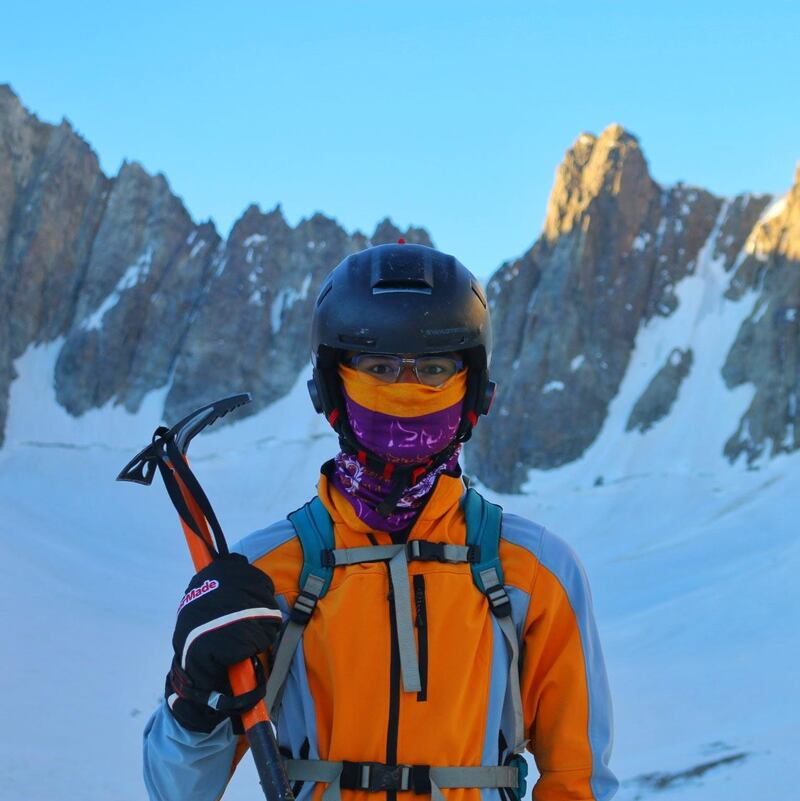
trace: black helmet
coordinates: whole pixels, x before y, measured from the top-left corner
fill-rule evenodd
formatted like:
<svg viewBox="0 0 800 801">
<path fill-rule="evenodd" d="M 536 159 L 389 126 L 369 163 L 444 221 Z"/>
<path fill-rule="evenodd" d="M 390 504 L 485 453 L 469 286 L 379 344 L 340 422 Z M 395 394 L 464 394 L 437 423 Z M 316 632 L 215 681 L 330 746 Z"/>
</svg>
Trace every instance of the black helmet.
<svg viewBox="0 0 800 801">
<path fill-rule="evenodd" d="M 475 277 L 454 257 L 422 245 L 400 243 L 375 246 L 348 256 L 327 277 L 316 300 L 311 327 L 311 344 L 314 378 L 307 383 L 316 411 L 325 415 L 347 445 L 354 447 L 354 440 L 347 424 L 337 370 L 342 351 L 404 354 L 462 352 L 469 369 L 462 423 L 457 436 L 458 442 L 468 439 L 479 415 L 488 413 L 496 386 L 487 379 L 492 340 L 490 316 L 485 294 Z"/>
</svg>

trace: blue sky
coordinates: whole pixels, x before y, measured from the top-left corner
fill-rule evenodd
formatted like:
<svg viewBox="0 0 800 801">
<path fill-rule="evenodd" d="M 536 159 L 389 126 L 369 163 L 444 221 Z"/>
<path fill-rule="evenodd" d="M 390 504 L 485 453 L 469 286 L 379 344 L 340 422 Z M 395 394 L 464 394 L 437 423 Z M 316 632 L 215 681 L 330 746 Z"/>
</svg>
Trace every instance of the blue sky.
<svg viewBox="0 0 800 801">
<path fill-rule="evenodd" d="M 381 217 L 426 226 L 437 243 L 485 277 L 505 259 L 521 254 L 538 237 L 554 172 L 565 151 L 581 131 L 598 132 L 611 122 L 619 122 L 639 137 L 655 178 L 663 182 L 686 181 L 722 194 L 752 191 L 781 192 L 789 188 L 800 153 L 800 63 L 800 4 L 759 2 L 448 2 L 211 2 L 63 3 L 18 1 L 4 9 L 0 38 L 0 82 L 9 82 L 29 109 L 51 123 L 66 116 L 97 151 L 104 169 L 114 174 L 125 157 L 165 173 L 196 219 L 213 218 L 224 236 L 249 202 L 268 209 L 280 202 L 291 223 L 318 210 L 368 234 Z"/>
</svg>

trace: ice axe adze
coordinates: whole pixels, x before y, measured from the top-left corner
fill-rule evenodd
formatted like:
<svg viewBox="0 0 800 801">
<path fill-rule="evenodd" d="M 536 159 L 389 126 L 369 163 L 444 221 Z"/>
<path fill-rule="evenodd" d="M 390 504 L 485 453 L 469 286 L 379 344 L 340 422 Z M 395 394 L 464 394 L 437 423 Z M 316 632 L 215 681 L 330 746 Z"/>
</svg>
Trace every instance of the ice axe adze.
<svg viewBox="0 0 800 801">
<path fill-rule="evenodd" d="M 205 406 L 186 416 L 171 428 L 161 427 L 156 429 L 151 443 L 132 459 L 116 479 L 149 485 L 158 469 L 179 516 L 196 571 L 200 570 L 215 559 L 228 553 L 227 543 L 217 518 L 205 493 L 189 467 L 186 456 L 190 442 L 201 431 L 232 410 L 251 401 L 251 396 L 246 393 L 224 398 Z M 264 699 L 253 708 L 242 714 L 242 721 L 259 776 L 266 801 L 295 801 L 281 758 Z M 258 685 L 253 663 L 244 660 L 228 669 L 231 686 L 236 695 L 247 693 Z"/>
</svg>

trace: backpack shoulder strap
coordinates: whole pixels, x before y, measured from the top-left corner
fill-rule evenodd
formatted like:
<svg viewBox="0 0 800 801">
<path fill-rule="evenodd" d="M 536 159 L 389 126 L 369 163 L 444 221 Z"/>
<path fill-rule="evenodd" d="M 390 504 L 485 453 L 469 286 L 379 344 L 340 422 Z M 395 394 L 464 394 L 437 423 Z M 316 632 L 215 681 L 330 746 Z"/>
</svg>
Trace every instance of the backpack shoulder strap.
<svg viewBox="0 0 800 801">
<path fill-rule="evenodd" d="M 519 753 L 524 749 L 526 740 L 525 735 L 519 672 L 520 645 L 518 635 L 512 616 L 511 602 L 505 588 L 503 571 L 499 556 L 499 545 L 503 511 L 501 507 L 486 500 L 476 490 L 468 488 L 463 501 L 463 510 L 465 515 L 468 545 L 478 547 L 478 561 L 471 564 L 473 580 L 478 589 L 486 596 L 493 614 L 508 646 L 509 662 L 508 692 L 513 713 L 514 729 L 514 741 L 512 752 Z"/>
<path fill-rule="evenodd" d="M 303 551 L 303 564 L 299 584 L 301 594 L 305 591 L 311 577 L 318 579 L 312 583 L 314 589 L 318 588 L 315 594 L 317 599 L 323 597 L 329 588 L 333 573 L 333 566 L 323 564 L 323 552 L 333 549 L 335 544 L 332 520 L 319 497 L 315 495 L 313 499 L 287 516 L 296 532 Z"/>
<path fill-rule="evenodd" d="M 266 702 L 271 715 L 277 718 L 283 689 L 304 630 L 319 600 L 326 594 L 333 576 L 333 565 L 323 563 L 323 553 L 330 551 L 335 543 L 332 520 L 317 495 L 310 501 L 288 516 L 301 543 L 303 554 L 303 563 L 299 584 L 299 593 L 289 613 L 289 618 L 279 641 L 266 689 Z"/>
<path fill-rule="evenodd" d="M 489 502 L 475 490 L 470 488 L 466 492 L 463 502 L 467 533 L 467 545 L 475 546 L 479 556 L 478 561 L 470 564 L 474 583 L 481 592 L 486 595 L 493 613 L 499 617 L 510 616 L 511 609 L 509 600 L 504 588 L 503 571 L 499 556 L 499 544 L 502 519 L 502 507 Z"/>
</svg>

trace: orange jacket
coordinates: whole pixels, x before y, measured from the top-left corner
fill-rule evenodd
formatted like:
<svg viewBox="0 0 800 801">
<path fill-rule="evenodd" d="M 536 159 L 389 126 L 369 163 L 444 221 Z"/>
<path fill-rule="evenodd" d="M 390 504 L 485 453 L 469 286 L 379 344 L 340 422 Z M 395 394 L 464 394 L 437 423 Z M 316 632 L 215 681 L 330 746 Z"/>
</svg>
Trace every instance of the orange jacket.
<svg viewBox="0 0 800 801">
<path fill-rule="evenodd" d="M 498 765 L 514 744 L 504 739 L 504 705 L 509 655 L 483 594 L 476 589 L 467 563 L 410 562 L 411 597 L 424 604 L 426 631 L 417 628 L 418 651 L 424 635 L 427 665 L 420 664 L 424 691 L 406 693 L 392 661 L 389 577 L 384 562 L 336 567 L 330 588 L 311 617 L 286 686 L 278 724 L 278 742 L 296 758 L 452 766 Z M 613 796 L 618 784 L 607 766 L 611 743 L 611 710 L 608 686 L 585 575 L 569 546 L 543 528 L 513 514 L 503 516 L 499 553 L 522 653 L 521 684 L 526 734 L 540 775 L 532 795 L 536 801 L 605 801 Z M 189 795 L 171 793 L 166 784 L 193 789 L 193 798 L 215 798 L 247 746 L 243 738 L 237 743 L 228 726 L 206 736 L 174 731 L 176 723 L 162 707 L 147 726 L 144 767 L 151 797 L 168 801 Z M 273 579 L 279 604 L 286 614 L 296 600 L 303 559 L 301 544 L 287 520 L 246 537 L 237 548 Z M 441 475 L 408 538 L 465 545 L 465 518 L 459 503 L 465 488 L 460 478 Z M 371 532 L 322 473 L 317 492 L 333 520 L 337 549 L 393 542 L 386 532 Z M 499 790 L 444 789 L 447 801 L 499 801 Z M 342 789 L 342 801 L 376 801 L 376 793 Z M 325 785 L 304 786 L 298 801 L 320 801 Z M 199 744 L 201 738 L 206 766 L 199 770 L 191 755 Z M 413 801 L 413 792 L 387 792 L 387 801 Z"/>
</svg>

